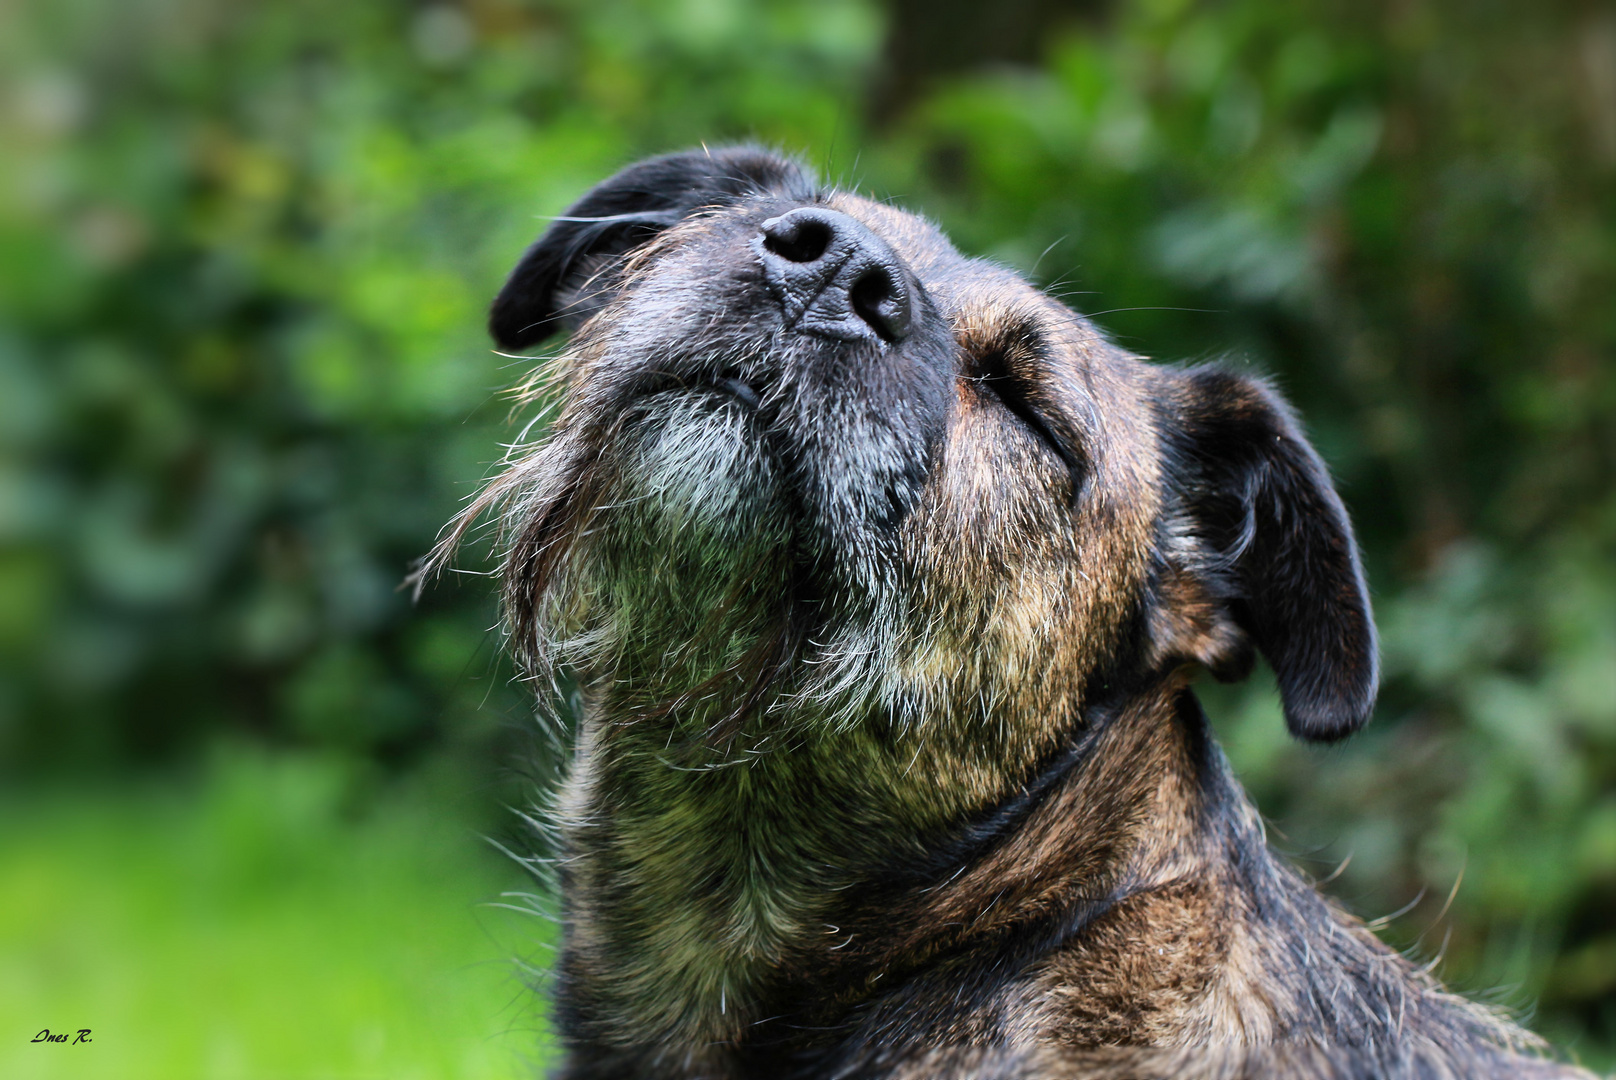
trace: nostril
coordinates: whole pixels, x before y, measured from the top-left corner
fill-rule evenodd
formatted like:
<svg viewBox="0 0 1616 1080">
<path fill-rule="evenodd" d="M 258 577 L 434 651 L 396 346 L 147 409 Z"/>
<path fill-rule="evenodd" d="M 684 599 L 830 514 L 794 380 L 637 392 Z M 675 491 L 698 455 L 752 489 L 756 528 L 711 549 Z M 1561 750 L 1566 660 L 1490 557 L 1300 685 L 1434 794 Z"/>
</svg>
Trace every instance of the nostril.
<svg viewBox="0 0 1616 1080">
<path fill-rule="evenodd" d="M 872 267 L 864 272 L 854 283 L 850 293 L 852 309 L 886 341 L 895 343 L 908 335 L 910 315 L 907 293 L 894 280 L 890 271 L 882 267 Z"/>
<path fill-rule="evenodd" d="M 762 222 L 749 244 L 758 256 L 764 278 L 782 306 L 786 328 L 845 341 L 879 339 L 892 345 L 910 336 L 917 290 L 900 258 L 881 237 L 857 219 L 828 207 L 799 207 Z"/>
<path fill-rule="evenodd" d="M 772 253 L 795 263 L 811 263 L 822 257 L 832 241 L 832 231 L 826 223 L 812 218 L 788 215 L 764 221 L 762 228 L 764 247 Z"/>
</svg>

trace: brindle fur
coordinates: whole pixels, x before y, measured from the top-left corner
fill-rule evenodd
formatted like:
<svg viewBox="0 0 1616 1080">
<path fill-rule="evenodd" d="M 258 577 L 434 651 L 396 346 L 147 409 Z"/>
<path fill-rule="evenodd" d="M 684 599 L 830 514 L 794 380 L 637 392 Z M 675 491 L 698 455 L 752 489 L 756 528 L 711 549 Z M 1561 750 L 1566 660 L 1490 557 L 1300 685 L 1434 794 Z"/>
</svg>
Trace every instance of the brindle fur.
<svg viewBox="0 0 1616 1080">
<path fill-rule="evenodd" d="M 562 328 L 575 334 L 545 376 L 562 409 L 543 444 L 522 451 L 460 520 L 439 558 L 481 512 L 501 510 L 509 642 L 531 675 L 571 671 L 583 693 L 576 752 L 555 802 L 564 934 L 554 1012 L 568 1078 L 1498 1077 L 1587 1075 L 1543 1059 L 1539 1041 L 1494 1012 L 1449 994 L 1274 856 L 1189 687 L 1196 670 L 1238 679 L 1261 650 L 1276 671 L 1290 728 L 1303 739 L 1337 740 L 1368 719 L 1377 679 L 1373 624 L 1351 529 L 1323 466 L 1275 391 L 1248 375 L 1150 365 L 1110 344 L 1092 324 L 1000 267 L 963 257 L 924 219 L 817 183 L 798 165 L 750 147 L 656 158 L 601 184 L 535 243 L 494 305 L 491 327 L 502 347 L 523 348 Z M 819 300 L 783 292 L 758 239 L 765 221 L 802 206 L 832 209 L 866 226 L 913 308 L 907 337 L 806 333 L 788 314 Z"/>
</svg>

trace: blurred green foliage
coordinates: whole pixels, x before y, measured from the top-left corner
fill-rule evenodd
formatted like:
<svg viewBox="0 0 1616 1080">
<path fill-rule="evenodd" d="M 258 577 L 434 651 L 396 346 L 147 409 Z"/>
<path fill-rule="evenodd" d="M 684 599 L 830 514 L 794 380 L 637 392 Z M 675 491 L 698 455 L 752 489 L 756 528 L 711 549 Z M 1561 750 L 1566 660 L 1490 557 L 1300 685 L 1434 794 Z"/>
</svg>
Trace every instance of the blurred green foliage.
<svg viewBox="0 0 1616 1080">
<path fill-rule="evenodd" d="M 481 311 L 526 241 L 587 186 L 637 155 L 747 137 L 801 152 L 825 174 L 931 213 L 967 251 L 996 257 L 1053 286 L 1137 351 L 1168 360 L 1226 356 L 1277 376 L 1335 469 L 1365 542 L 1385 640 L 1387 683 L 1375 725 L 1346 748 L 1318 751 L 1286 743 L 1270 686 L 1207 690 L 1233 759 L 1287 846 L 1324 873 L 1351 854 L 1331 888 L 1367 916 L 1419 903 L 1386 929 L 1392 941 L 1436 956 L 1452 982 L 1538 1011 L 1537 1026 L 1607 1066 L 1616 1043 L 1616 197 L 1616 14 L 1601 4 L 1382 0 L 1293 5 L 1264 0 L 1014 4 L 995 16 L 1036 22 L 993 39 L 1038 42 L 1037 53 L 922 71 L 917 4 L 863 0 L 490 0 L 421 4 L 376 0 L 10 0 L 0 13 L 0 771 L 74 780 L 191 759 L 223 735 L 407 771 L 452 758 L 491 780 L 518 749 L 529 706 L 498 658 L 488 583 L 437 587 L 414 609 L 394 587 L 517 430 L 499 394 L 527 365 L 488 352 Z"/>
</svg>

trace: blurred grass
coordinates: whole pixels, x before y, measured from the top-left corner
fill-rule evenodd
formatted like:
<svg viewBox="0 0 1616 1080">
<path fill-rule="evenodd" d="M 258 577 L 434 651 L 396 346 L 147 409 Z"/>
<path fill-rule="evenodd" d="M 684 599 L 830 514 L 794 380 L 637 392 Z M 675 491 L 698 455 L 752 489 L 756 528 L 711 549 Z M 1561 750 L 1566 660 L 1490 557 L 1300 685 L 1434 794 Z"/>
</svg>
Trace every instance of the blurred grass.
<svg viewBox="0 0 1616 1080">
<path fill-rule="evenodd" d="M 518 867 L 479 839 L 450 776 L 386 780 L 341 759 L 234 749 L 215 753 L 191 776 L 9 793 L 0 807 L 0 1018 L 0 1075 L 13 1080 L 156 1080 L 353 1077 L 491 1080 L 531 1075 L 545 1048 L 536 999 L 523 985 L 518 955 L 542 961 L 550 923 L 494 906 L 503 891 L 524 888 Z M 31 1044 L 46 1026 L 54 1032 L 91 1028 L 89 1045 Z"/>
</svg>

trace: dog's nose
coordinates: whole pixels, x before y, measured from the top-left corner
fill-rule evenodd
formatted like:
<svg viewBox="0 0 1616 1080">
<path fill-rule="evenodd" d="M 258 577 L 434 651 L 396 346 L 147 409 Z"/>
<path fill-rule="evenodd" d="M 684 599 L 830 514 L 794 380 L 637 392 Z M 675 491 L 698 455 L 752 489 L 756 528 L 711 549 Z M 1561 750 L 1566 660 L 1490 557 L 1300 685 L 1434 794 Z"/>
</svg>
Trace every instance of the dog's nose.
<svg viewBox="0 0 1616 1080">
<path fill-rule="evenodd" d="M 847 341 L 874 336 L 888 342 L 898 342 L 909 334 L 912 316 L 911 284 L 903 263 L 882 239 L 850 215 L 818 207 L 803 207 L 765 221 L 754 243 L 768 280 L 783 305 L 789 327 Z"/>
</svg>

